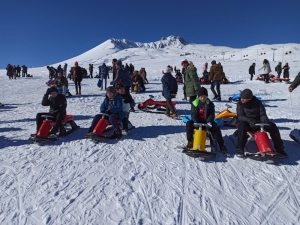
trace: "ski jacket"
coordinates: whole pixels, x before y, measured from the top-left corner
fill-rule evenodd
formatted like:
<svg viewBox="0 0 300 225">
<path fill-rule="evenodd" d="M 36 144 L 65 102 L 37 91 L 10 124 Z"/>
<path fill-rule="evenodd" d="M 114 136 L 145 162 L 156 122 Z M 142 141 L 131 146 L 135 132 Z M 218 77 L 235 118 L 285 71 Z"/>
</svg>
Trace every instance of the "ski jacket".
<svg viewBox="0 0 300 225">
<path fill-rule="evenodd" d="M 75 66 L 77 67 L 73 67 L 72 76 L 74 82 L 81 82 L 82 80 L 82 68 L 79 66 Z"/>
<path fill-rule="evenodd" d="M 215 115 L 215 107 L 213 103 L 213 102 L 209 101 L 211 100 L 207 98 L 204 104 L 204 116 L 205 114 L 206 123 L 210 123 L 212 124 L 214 123 Z M 197 123 L 198 122 L 201 120 L 199 114 L 200 103 L 200 99 L 198 98 L 196 98 L 192 103 L 194 107 L 192 107 L 192 120 Z"/>
<path fill-rule="evenodd" d="M 132 82 L 135 83 L 142 84 L 143 82 L 143 78 L 138 74 L 134 75 L 132 75 L 131 78 Z"/>
<path fill-rule="evenodd" d="M 197 68 L 193 66 L 195 65 L 190 64 L 184 71 L 184 80 L 186 95 L 187 97 L 196 96 L 200 88 L 200 81 L 197 74 Z"/>
<path fill-rule="evenodd" d="M 162 95 L 167 99 L 175 98 L 178 90 L 178 85 L 176 79 L 170 74 L 172 73 L 167 73 L 163 75 L 161 79 L 162 85 L 163 86 Z"/>
<path fill-rule="evenodd" d="M 281 64 L 279 64 L 275 67 L 275 71 L 279 74 L 283 73 L 282 72 L 282 69 Z"/>
<path fill-rule="evenodd" d="M 264 69 L 263 74 L 269 74 L 271 72 L 271 68 L 269 63 L 264 64 L 266 63 L 262 64 L 264 65 L 258 70 L 260 70 Z"/>
<path fill-rule="evenodd" d="M 132 84 L 131 79 L 129 75 L 130 74 L 126 72 L 123 68 L 119 68 L 117 71 L 117 76 L 111 83 L 111 85 L 113 85 L 117 83 L 121 83 L 125 86 L 131 86 Z"/>
<path fill-rule="evenodd" d="M 50 106 L 50 108 L 49 112 L 55 115 L 56 114 L 60 113 L 65 116 L 66 115 L 67 101 L 64 95 L 60 94 L 56 95 L 58 96 L 54 98 L 50 97 L 49 98 L 47 94 L 46 93 L 43 97 L 42 101 L 42 105 L 45 106 Z"/>
<path fill-rule="evenodd" d="M 221 66 L 217 64 L 214 64 L 210 67 L 209 80 L 216 81 L 221 81 L 225 76 L 225 74 L 224 74 Z"/>
<path fill-rule="evenodd" d="M 122 120 L 124 118 L 123 105 L 123 101 L 121 97 L 118 93 L 116 93 L 113 100 L 114 103 L 112 107 L 109 108 L 109 99 L 106 94 L 106 96 L 100 107 L 100 112 L 105 113 L 105 111 L 109 110 L 111 114 L 117 114 L 119 115 L 119 119 Z"/>
<path fill-rule="evenodd" d="M 250 75 L 255 74 L 255 66 L 253 65 L 252 64 L 249 68 L 249 73 Z"/>
<path fill-rule="evenodd" d="M 296 76 L 294 80 L 291 84 L 290 87 L 292 87 L 292 89 L 294 89 L 298 86 L 300 85 L 300 71 L 297 76 Z"/>
<path fill-rule="evenodd" d="M 289 71 L 290 67 L 288 65 L 284 65 L 283 69 L 283 73 L 284 77 L 289 77 Z"/>
<path fill-rule="evenodd" d="M 269 123 L 269 120 L 266 114 L 266 112 L 265 108 L 260 100 L 259 100 L 254 96 L 251 100 L 246 103 L 243 104 L 240 99 L 237 105 L 237 115 L 238 121 L 244 121 L 250 123 Z"/>
<path fill-rule="evenodd" d="M 63 87 L 64 86 L 68 87 L 68 81 L 66 77 L 63 76 L 59 77 L 61 78 L 57 77 L 54 82 L 55 86 L 59 87 Z"/>
</svg>

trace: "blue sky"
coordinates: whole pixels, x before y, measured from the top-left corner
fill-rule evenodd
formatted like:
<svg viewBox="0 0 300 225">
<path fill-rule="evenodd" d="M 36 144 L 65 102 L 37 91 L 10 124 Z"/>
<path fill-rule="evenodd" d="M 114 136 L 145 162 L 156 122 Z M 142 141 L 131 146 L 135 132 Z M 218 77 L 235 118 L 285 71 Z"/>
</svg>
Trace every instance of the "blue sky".
<svg viewBox="0 0 300 225">
<path fill-rule="evenodd" d="M 300 43 L 300 28 L 299 24 L 300 18 L 300 0 L 205 0 L 97 0 L 10 0 L 1 2 L 0 23 L 1 27 L 0 42 L 0 68 L 5 68 L 8 63 L 19 65 L 26 64 L 29 68 L 50 65 L 74 57 L 100 44 L 110 38 L 123 38 L 138 42 L 153 42 L 170 35 L 180 36 L 190 43 L 207 44 L 237 48 L 241 48 L 259 44 Z"/>
</svg>

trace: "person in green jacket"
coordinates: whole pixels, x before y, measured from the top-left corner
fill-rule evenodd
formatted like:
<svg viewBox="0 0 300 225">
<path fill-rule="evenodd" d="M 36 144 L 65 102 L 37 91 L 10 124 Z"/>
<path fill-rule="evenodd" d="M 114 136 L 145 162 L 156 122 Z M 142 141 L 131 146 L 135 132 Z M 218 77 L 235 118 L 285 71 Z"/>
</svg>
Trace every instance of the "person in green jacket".
<svg viewBox="0 0 300 225">
<path fill-rule="evenodd" d="M 193 107 L 193 106 L 192 102 L 197 98 L 197 94 L 201 86 L 200 83 L 200 81 L 197 74 L 197 69 L 193 64 L 190 60 L 190 62 L 185 59 L 181 61 L 181 64 L 184 69 L 185 67 L 184 76 L 184 81 L 186 96 L 189 97 L 189 101 L 191 105 L 191 110 Z"/>
</svg>

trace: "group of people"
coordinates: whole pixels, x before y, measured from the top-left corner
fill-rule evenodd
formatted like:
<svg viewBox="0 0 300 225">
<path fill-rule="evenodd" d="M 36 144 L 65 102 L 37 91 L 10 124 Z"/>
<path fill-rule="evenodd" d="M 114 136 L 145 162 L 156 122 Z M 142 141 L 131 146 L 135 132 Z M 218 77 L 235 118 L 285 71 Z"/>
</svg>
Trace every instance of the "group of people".
<svg viewBox="0 0 300 225">
<path fill-rule="evenodd" d="M 193 141 L 193 123 L 205 123 L 209 125 L 209 129 L 219 145 L 222 152 L 227 152 L 227 148 L 224 144 L 221 131 L 214 120 L 215 116 L 215 108 L 214 104 L 208 97 L 207 89 L 201 86 L 197 73 L 197 69 L 191 61 L 185 59 L 181 61 L 185 96 L 188 97 L 191 105 L 191 115 L 192 119 L 186 124 L 187 148 L 191 148 Z M 279 154 L 287 157 L 278 127 L 268 119 L 265 108 L 261 101 L 255 97 L 250 89 L 246 89 L 241 92 L 240 99 L 237 105 L 237 137 L 236 156 L 244 156 L 244 148 L 247 143 L 247 131 L 257 131 L 261 128 L 255 124 L 262 123 L 266 123 L 270 125 L 264 128 L 270 135 L 274 143 L 274 147 Z M 122 64 L 122 60 L 113 60 L 113 69 L 115 69 L 114 79 L 109 83 L 113 86 L 106 87 L 106 80 L 105 83 L 106 96 L 100 107 L 100 112 L 108 114 L 110 122 L 114 128 L 116 137 L 120 138 L 122 133 L 118 124 L 119 119 L 123 124 L 123 128 L 127 133 L 128 127 L 128 121 L 130 109 L 134 108 L 135 103 L 130 93 L 130 89 L 132 84 L 130 75 Z M 56 122 L 49 134 L 56 134 L 57 130 L 61 124 L 61 121 L 66 114 L 67 101 L 63 95 L 59 94 L 57 88 L 67 85 L 66 79 L 63 75 L 60 70 L 54 87 L 49 88 L 43 98 L 42 105 L 50 105 L 50 112 L 56 118 Z M 169 66 L 162 71 L 163 75 L 161 79 L 162 85 L 162 94 L 166 100 L 166 116 L 176 118 L 177 114 L 171 100 L 176 97 L 178 90 L 178 86 L 176 78 L 172 74 Z M 211 88 L 217 86 L 218 89 L 222 75 L 222 69 L 213 59 L 210 71 L 210 75 L 209 79 L 213 81 Z M 75 62 L 72 77 L 75 83 L 76 93 L 81 93 L 80 78 L 80 68 L 77 61 Z M 105 80 L 109 78 L 108 70 L 104 62 L 101 67 L 99 65 L 99 74 L 103 74 Z M 97 114 L 94 118 L 88 132 L 91 133 L 98 122 L 102 118 L 102 114 Z M 300 71 L 288 90 L 291 92 L 300 84 Z M 37 114 L 37 131 L 42 123 L 41 114 Z M 216 93 L 212 90 L 217 100 L 220 95 L 220 90 Z M 136 76 L 138 71 L 134 71 L 132 76 Z"/>
<path fill-rule="evenodd" d="M 270 75 L 269 75 L 272 70 L 271 69 L 270 62 L 266 59 L 263 60 L 263 66 L 257 71 L 263 70 L 263 74 L 260 76 L 262 76 L 265 83 L 269 83 L 270 79 Z M 276 67 L 275 66 L 275 70 L 277 73 L 277 78 L 281 78 L 282 70 L 283 72 L 283 78 L 285 79 L 289 79 L 289 70 L 290 68 L 288 63 L 286 63 L 283 67 L 281 62 L 280 61 Z M 252 64 L 249 68 L 250 81 L 251 79 L 252 81 L 254 74 L 255 76 L 255 69 L 256 63 L 252 63 Z"/>
<path fill-rule="evenodd" d="M 47 66 L 46 68 L 48 69 L 49 73 L 49 79 L 52 80 L 50 79 L 55 79 L 57 78 L 57 74 L 60 72 L 64 77 L 67 77 L 67 69 L 68 65 L 66 62 L 62 68 L 61 64 L 58 65 L 57 68 L 55 68 L 52 66 Z"/>
<path fill-rule="evenodd" d="M 6 68 L 7 72 L 6 74 L 9 78 L 10 79 L 16 79 L 18 76 L 20 79 L 21 75 L 21 70 L 22 72 L 22 77 L 24 77 L 31 76 L 27 74 L 27 66 L 24 65 L 23 64 L 21 68 L 19 65 L 15 66 L 15 65 L 8 64 Z"/>
</svg>

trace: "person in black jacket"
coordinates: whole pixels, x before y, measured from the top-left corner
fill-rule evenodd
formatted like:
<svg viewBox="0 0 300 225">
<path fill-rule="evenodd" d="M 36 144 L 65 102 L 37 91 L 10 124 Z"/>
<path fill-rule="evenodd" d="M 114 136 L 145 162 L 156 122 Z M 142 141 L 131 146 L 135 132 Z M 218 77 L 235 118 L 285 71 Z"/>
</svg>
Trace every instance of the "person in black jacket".
<svg viewBox="0 0 300 225">
<path fill-rule="evenodd" d="M 43 122 L 44 118 L 42 118 L 42 115 L 52 115 L 54 118 L 55 122 L 51 130 L 49 135 L 56 135 L 56 134 L 62 123 L 62 121 L 65 117 L 66 115 L 67 101 L 64 95 L 60 94 L 58 94 L 58 91 L 56 87 L 49 87 L 43 97 L 42 101 L 42 105 L 45 106 L 50 106 L 50 108 L 49 113 L 37 113 L 36 118 L 37 131 L 38 131 Z"/>
<path fill-rule="evenodd" d="M 253 78 L 253 75 L 255 75 L 255 65 L 257 64 L 253 63 L 252 64 L 249 68 L 250 80 L 254 79 Z"/>
<path fill-rule="evenodd" d="M 161 79 L 162 85 L 163 87 L 162 94 L 166 100 L 166 111 L 165 115 L 169 117 L 170 117 L 170 113 L 172 113 L 172 117 L 173 119 L 177 118 L 177 114 L 175 109 L 173 105 L 172 104 L 172 98 L 175 98 L 178 90 L 178 85 L 176 80 L 175 77 L 172 76 L 171 71 L 169 67 L 166 68 L 166 69 L 161 72 L 164 74 Z"/>
<path fill-rule="evenodd" d="M 214 121 L 215 117 L 215 108 L 214 103 L 209 100 L 208 96 L 208 92 L 206 88 L 202 87 L 201 87 L 198 92 L 198 98 L 195 99 L 192 103 L 194 107 L 192 109 L 192 120 L 188 121 L 186 124 L 186 133 L 188 142 L 187 147 L 188 148 L 192 148 L 193 146 L 194 123 L 202 123 L 207 124 L 210 126 L 209 130 L 210 130 L 213 136 L 217 141 L 219 145 L 221 153 L 227 153 L 227 149 L 224 143 L 223 137 L 220 129 Z"/>
<path fill-rule="evenodd" d="M 81 88 L 82 74 L 82 70 L 80 66 L 79 67 L 77 60 L 74 64 L 73 70 L 72 73 L 72 78 L 75 84 L 76 94 L 77 95 L 81 95 Z"/>
<path fill-rule="evenodd" d="M 247 131 L 259 131 L 260 127 L 254 124 L 261 123 L 266 123 L 270 126 L 264 126 L 264 130 L 270 133 L 271 138 L 274 144 L 275 150 L 280 154 L 284 156 L 288 156 L 284 150 L 283 142 L 280 135 L 279 130 L 275 123 L 271 122 L 267 117 L 265 108 L 260 100 L 255 97 L 250 89 L 246 89 L 241 92 L 240 99 L 237 105 L 238 130 L 237 144 L 236 149 L 236 155 L 240 157 L 244 156 L 244 148 L 246 144 L 247 140 Z"/>
<path fill-rule="evenodd" d="M 282 71 L 282 64 L 280 61 L 276 67 L 275 66 L 275 70 L 277 73 L 277 78 L 280 78 Z"/>
</svg>

